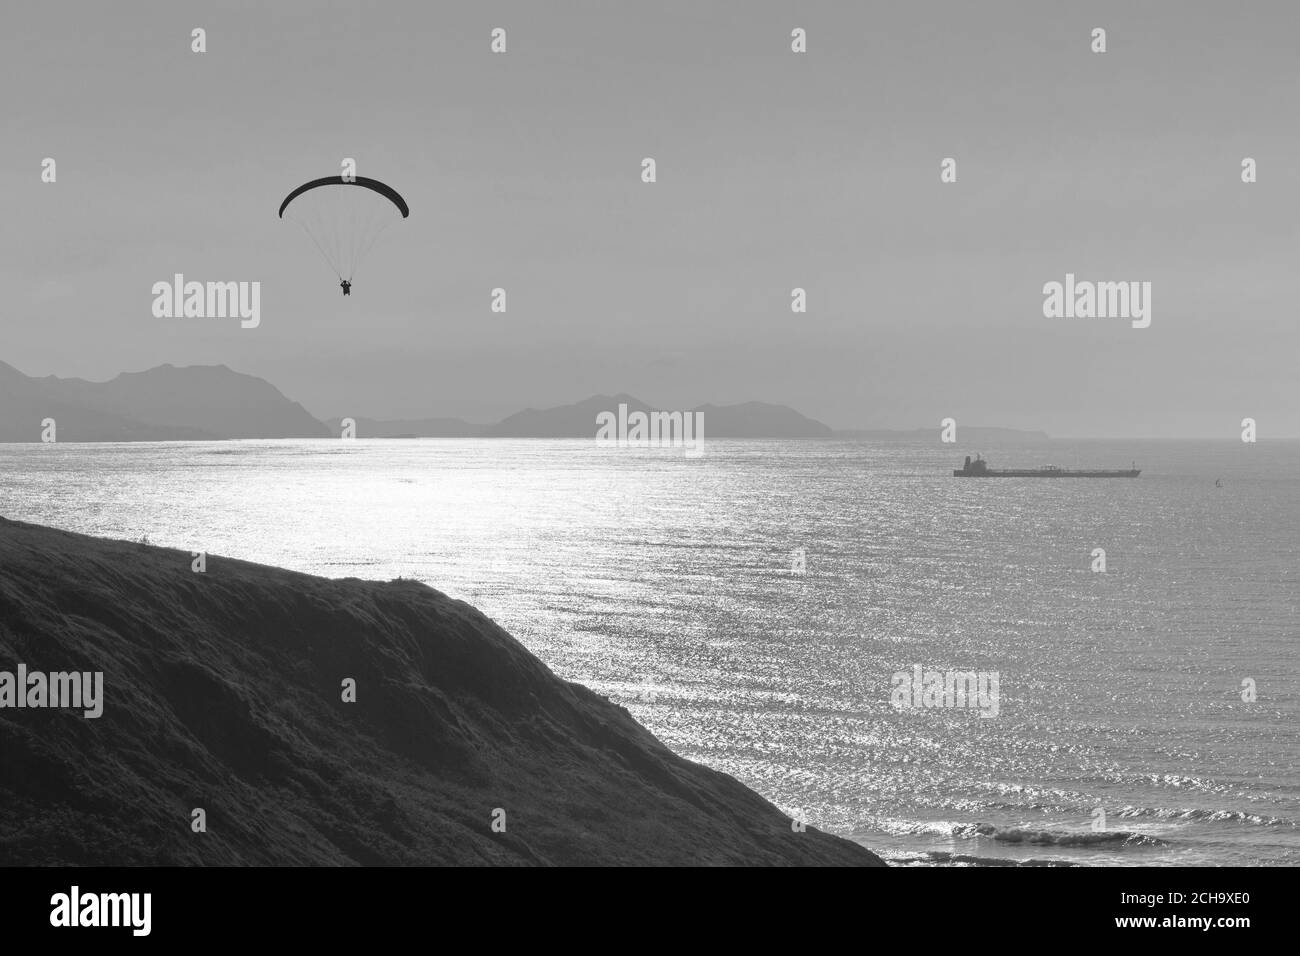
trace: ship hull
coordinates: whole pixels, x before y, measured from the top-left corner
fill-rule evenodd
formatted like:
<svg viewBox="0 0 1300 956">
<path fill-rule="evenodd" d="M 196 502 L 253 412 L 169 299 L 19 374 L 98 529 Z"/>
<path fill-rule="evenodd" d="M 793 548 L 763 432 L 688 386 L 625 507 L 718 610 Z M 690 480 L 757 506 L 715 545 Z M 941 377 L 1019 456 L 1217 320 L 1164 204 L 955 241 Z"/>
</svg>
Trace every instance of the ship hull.
<svg viewBox="0 0 1300 956">
<path fill-rule="evenodd" d="M 989 478 L 1137 478 L 1141 469 L 1113 471 L 1074 471 L 1058 470 L 1054 471 L 1038 470 L 985 470 L 977 472 L 958 469 L 953 471 L 954 477 Z"/>
</svg>

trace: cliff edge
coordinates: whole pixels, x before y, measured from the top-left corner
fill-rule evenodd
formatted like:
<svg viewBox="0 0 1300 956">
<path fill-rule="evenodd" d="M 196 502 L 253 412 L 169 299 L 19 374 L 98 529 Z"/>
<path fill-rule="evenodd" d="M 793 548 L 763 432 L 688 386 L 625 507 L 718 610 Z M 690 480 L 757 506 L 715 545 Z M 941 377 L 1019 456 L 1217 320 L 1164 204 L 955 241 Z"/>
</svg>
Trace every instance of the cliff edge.
<svg viewBox="0 0 1300 956">
<path fill-rule="evenodd" d="M 0 518 L 0 865 L 66 865 L 479 865 L 883 865 L 859 845 L 812 829 L 793 833 L 789 817 L 732 778 L 677 757 L 620 707 L 581 686 L 561 680 L 505 631 L 472 607 L 419 583 L 326 579 L 209 555 L 203 572 L 195 572 L 190 552 L 95 538 Z M 102 715 L 88 718 L 80 708 L 57 708 L 53 681 L 42 694 L 18 685 L 19 664 L 26 675 L 103 672 Z M 24 692 L 48 706 L 17 708 L 16 697 Z M 346 681 L 355 681 L 355 702 L 344 701 Z"/>
</svg>

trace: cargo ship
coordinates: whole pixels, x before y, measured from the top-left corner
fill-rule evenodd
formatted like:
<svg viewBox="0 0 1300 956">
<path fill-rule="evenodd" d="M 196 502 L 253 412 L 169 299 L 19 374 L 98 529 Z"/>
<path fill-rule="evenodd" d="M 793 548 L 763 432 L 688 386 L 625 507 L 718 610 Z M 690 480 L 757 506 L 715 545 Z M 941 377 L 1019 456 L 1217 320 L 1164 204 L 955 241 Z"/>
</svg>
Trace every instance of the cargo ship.
<svg viewBox="0 0 1300 956">
<path fill-rule="evenodd" d="M 970 456 L 966 456 L 964 466 L 953 471 L 954 477 L 1025 478 L 1136 478 L 1140 473 L 1135 464 L 1128 470 L 1078 470 L 1064 469 L 1054 465 L 1045 465 L 1035 469 L 991 469 L 982 457 L 978 455 L 973 461 Z"/>
</svg>

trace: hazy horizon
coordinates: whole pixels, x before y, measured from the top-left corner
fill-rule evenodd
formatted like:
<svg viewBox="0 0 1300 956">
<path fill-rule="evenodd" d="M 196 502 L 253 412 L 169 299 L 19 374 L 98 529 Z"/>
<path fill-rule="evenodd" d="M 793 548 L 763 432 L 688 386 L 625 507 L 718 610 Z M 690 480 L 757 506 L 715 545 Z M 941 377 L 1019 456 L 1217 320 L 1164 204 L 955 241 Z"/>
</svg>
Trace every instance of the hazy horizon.
<svg viewBox="0 0 1300 956">
<path fill-rule="evenodd" d="M 1241 442 L 1239 437 L 1218 435 L 1195 435 L 1172 437 L 1153 435 L 1088 435 L 1054 434 L 1047 432 L 1047 439 L 1055 441 L 1223 441 Z M 345 417 L 383 421 L 453 419 L 459 417 L 440 413 L 436 408 L 425 414 L 389 417 L 351 410 L 332 414 L 321 414 L 296 399 L 293 395 L 284 393 L 273 381 L 268 381 L 288 400 L 303 405 L 307 412 L 320 421 L 326 422 Z M 630 395 L 624 389 L 574 397 L 568 401 L 562 401 L 555 405 L 540 405 L 534 404 L 522 406 L 500 418 L 488 420 L 460 419 L 469 424 L 485 426 L 495 424 L 502 419 L 518 412 L 530 410 L 546 410 L 578 404 L 586 400 L 603 395 L 615 398 L 621 395 L 633 397 L 655 408 L 668 409 L 667 405 L 647 399 L 642 395 Z M 836 432 L 877 431 L 913 432 L 933 430 L 937 438 L 941 431 L 939 426 L 917 425 L 913 426 L 871 427 L 850 425 L 841 427 L 831 426 Z M 968 431 L 975 430 L 1010 429 L 1014 427 L 997 423 L 975 422 L 971 423 L 959 423 L 959 429 Z M 710 404 L 719 405 L 733 405 L 748 402 L 765 402 L 761 397 L 730 403 L 721 403 L 704 400 L 689 403 L 683 408 L 694 408 Z M 1283 436 L 1264 437 L 1258 441 L 1300 442 L 1300 436 Z M 1025 434 L 1048 431 L 1041 428 L 1014 428 Z M 117 374 L 139 374 L 150 369 L 129 369 Z M 111 376 L 106 379 L 93 379 L 85 380 L 103 384 L 118 376 Z M 249 374 L 226 366 L 234 374 Z M 794 407 L 794 411 L 804 414 L 801 409 Z M 0 364 L 13 365 L 0 360 Z M 16 369 L 22 374 L 27 374 L 20 369 Z M 805 416 L 817 421 L 814 416 Z M 794 440 L 816 440 L 812 439 L 789 439 Z M 478 436 L 488 438 L 495 436 Z"/>
<path fill-rule="evenodd" d="M 933 3 L 866 11 L 832 4 L 747 3 L 744 14 L 674 2 L 570 7 L 278 4 L 273 10 L 180 3 L 78 9 L 72 22 L 56 6 L 13 9 L 0 42 L 0 75 L 15 94 L 5 106 L 3 266 L 8 318 L 2 358 L 31 375 L 100 379 L 161 364 L 221 364 L 265 379 L 316 415 L 495 421 L 523 408 L 563 405 L 593 394 L 627 392 L 666 409 L 757 400 L 789 406 L 836 429 L 937 429 L 939 421 L 1044 431 L 1054 437 L 1236 438 L 1243 417 L 1257 420 L 1260 440 L 1300 435 L 1292 306 L 1300 134 L 1286 118 L 1300 88 L 1294 41 L 1300 11 L 1286 4 L 1252 4 L 1250 17 L 1214 3 L 1095 4 L 1076 9 L 1007 2 L 953 10 Z M 348 299 L 296 225 L 276 219 L 276 205 L 297 183 L 337 172 L 344 156 L 404 193 L 412 212 L 367 258 Z M 1044 319 L 1042 286 L 1070 273 L 1087 280 L 1152 282 L 1152 325 L 1137 330 L 1121 319 Z M 152 316 L 150 286 L 179 272 L 196 281 L 261 281 L 262 324 Z M 493 27 L 508 30 L 508 53 L 488 52 Z M 790 313 L 793 287 L 807 289 L 808 314 Z M 808 30 L 808 53 L 790 52 L 792 28 Z M 939 183 L 943 158 L 957 159 L 957 183 Z M 508 290 L 508 312 L 488 310 L 494 287 Z M 1107 29 L 1108 53 L 1090 51 L 1092 28 Z M 658 182 L 640 182 L 640 161 L 656 158 Z M 1242 184 L 1240 162 L 1255 158 L 1260 181 Z M 207 53 L 190 52 L 192 28 L 207 30 Z M 57 160 L 57 183 L 41 182 L 42 158 Z"/>
</svg>

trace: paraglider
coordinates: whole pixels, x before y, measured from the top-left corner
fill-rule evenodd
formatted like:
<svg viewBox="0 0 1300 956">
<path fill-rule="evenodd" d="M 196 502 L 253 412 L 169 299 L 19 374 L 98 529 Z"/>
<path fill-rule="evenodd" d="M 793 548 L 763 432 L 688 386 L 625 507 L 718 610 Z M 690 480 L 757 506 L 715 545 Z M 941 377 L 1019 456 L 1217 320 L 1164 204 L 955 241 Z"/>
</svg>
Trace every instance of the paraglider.
<svg viewBox="0 0 1300 956">
<path fill-rule="evenodd" d="M 409 218 L 409 207 L 403 198 L 390 186 L 377 180 L 361 177 L 330 176 L 308 182 L 291 191 L 279 207 L 279 219 L 287 218 L 300 224 L 320 253 L 338 277 L 343 295 L 350 295 L 355 271 L 383 231 L 395 222 Z"/>
</svg>

